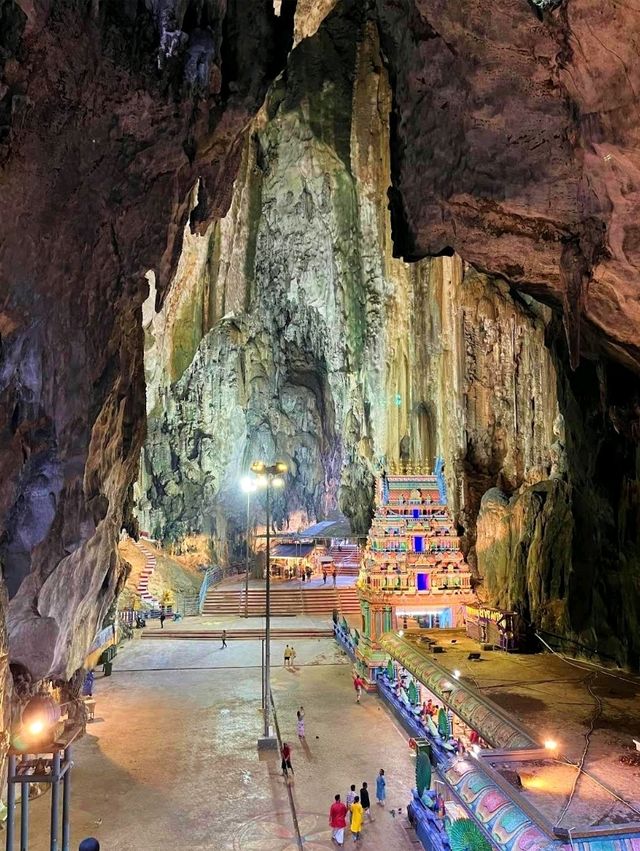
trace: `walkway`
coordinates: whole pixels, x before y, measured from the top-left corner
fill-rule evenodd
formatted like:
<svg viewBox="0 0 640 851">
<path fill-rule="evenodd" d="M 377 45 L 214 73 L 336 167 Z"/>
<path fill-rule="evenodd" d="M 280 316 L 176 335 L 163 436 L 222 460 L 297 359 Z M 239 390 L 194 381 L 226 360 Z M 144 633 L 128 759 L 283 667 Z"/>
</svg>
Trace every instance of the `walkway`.
<svg viewBox="0 0 640 851">
<path fill-rule="evenodd" d="M 285 785 L 274 755 L 259 760 L 255 743 L 260 730 L 260 650 L 258 642 L 232 642 L 225 652 L 210 642 L 134 641 L 118 654 L 112 678 L 96 680 L 96 719 L 75 751 L 73 776 L 72 849 L 85 835 L 95 835 L 108 851 L 161 848 L 189 851 L 295 851 L 293 827 Z M 363 848 L 415 851 L 403 818 L 415 767 L 405 737 L 376 696 L 364 696 L 362 705 L 355 705 L 349 665 L 331 639 L 296 642 L 298 669 L 293 671 L 273 666 L 273 688 L 283 735 L 293 741 L 294 795 L 301 827 L 306 836 L 305 851 L 323 851 L 332 847 L 327 822 L 328 808 L 336 791 L 345 794 L 351 782 L 372 784 L 380 766 L 388 775 L 388 808 L 376 811 L 377 821 L 365 828 Z M 48 797 L 32 802 L 31 851 L 47 851 Z M 306 706 L 307 743 L 300 745 L 295 734 L 295 708 Z M 284 641 L 274 642 L 273 661 L 282 659 Z M 402 806 L 403 815 L 393 819 L 390 810 Z"/>
</svg>

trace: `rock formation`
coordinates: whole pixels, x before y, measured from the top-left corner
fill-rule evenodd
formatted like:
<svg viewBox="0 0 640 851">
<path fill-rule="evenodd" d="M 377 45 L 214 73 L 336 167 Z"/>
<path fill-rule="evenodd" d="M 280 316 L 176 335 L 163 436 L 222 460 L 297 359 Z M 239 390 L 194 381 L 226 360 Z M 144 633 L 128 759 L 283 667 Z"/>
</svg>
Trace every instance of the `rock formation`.
<svg viewBox="0 0 640 851">
<path fill-rule="evenodd" d="M 562 310 L 573 365 L 596 344 L 635 369 L 640 368 L 639 334 L 640 236 L 636 223 L 640 209 L 640 127 L 638 112 L 640 77 L 637 48 L 640 24 L 636 11 L 612 0 L 572 0 L 558 4 L 520 0 L 497 0 L 489 7 L 479 0 L 451 4 L 443 0 L 376 0 L 382 44 L 392 74 L 394 109 L 392 124 L 394 237 L 397 254 L 413 258 L 456 251 L 478 268 L 503 276 L 518 288 Z"/>
<path fill-rule="evenodd" d="M 174 273 L 185 227 L 197 230 L 202 220 L 225 214 L 241 152 L 242 131 L 263 100 L 269 82 L 283 66 L 292 37 L 291 3 L 285 3 L 278 19 L 269 4 L 209 1 L 136 3 L 18 2 L 3 0 L 0 4 L 0 214 L 2 226 L 0 245 L 0 467 L 2 474 L 0 557 L 9 594 L 9 641 L 11 662 L 32 677 L 69 678 L 82 663 L 85 652 L 124 579 L 124 567 L 115 549 L 120 529 L 129 520 L 129 489 L 136 474 L 144 427 L 143 333 L 140 319 L 148 269 L 154 272 L 158 305 Z"/>
</svg>

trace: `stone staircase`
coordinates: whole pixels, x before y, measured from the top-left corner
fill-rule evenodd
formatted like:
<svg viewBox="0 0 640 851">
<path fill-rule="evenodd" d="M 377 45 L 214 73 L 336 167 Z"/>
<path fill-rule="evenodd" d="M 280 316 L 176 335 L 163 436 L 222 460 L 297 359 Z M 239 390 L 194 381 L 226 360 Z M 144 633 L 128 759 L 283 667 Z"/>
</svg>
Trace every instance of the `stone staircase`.
<svg viewBox="0 0 640 851">
<path fill-rule="evenodd" d="M 336 588 L 328 585 L 318 588 L 297 589 L 271 588 L 271 616 L 285 616 L 306 615 L 320 617 L 331 616 L 335 608 L 343 615 L 357 614 L 360 610 L 356 587 Z M 226 590 L 216 587 L 208 591 L 203 608 L 203 615 L 214 616 L 227 615 L 236 616 L 245 614 L 245 596 L 244 589 L 232 589 Z M 265 616 L 265 589 L 250 589 L 248 599 L 248 613 L 250 617 Z"/>
<path fill-rule="evenodd" d="M 361 551 L 357 544 L 346 544 L 344 545 L 331 547 L 328 553 L 332 558 L 334 564 L 337 568 L 338 575 L 343 576 L 357 576 L 360 568 Z"/>
<path fill-rule="evenodd" d="M 145 557 L 145 567 L 141 570 L 136 590 L 143 601 L 153 608 L 159 607 L 159 602 L 149 591 L 149 579 L 155 570 L 157 562 L 156 557 L 152 550 L 141 541 L 139 541 L 135 544 Z"/>
<path fill-rule="evenodd" d="M 220 630 L 213 631 L 209 630 L 180 630 L 179 628 L 165 627 L 165 630 L 148 630 L 143 632 L 141 638 L 155 640 L 207 640 L 220 642 L 221 634 Z M 329 625 L 325 628 L 272 628 L 270 632 L 271 640 L 288 640 L 306 638 L 329 638 L 333 636 L 333 628 Z M 227 641 L 236 640 L 252 640 L 264 638 L 266 632 L 262 629 L 247 629 L 240 628 L 227 630 Z"/>
</svg>

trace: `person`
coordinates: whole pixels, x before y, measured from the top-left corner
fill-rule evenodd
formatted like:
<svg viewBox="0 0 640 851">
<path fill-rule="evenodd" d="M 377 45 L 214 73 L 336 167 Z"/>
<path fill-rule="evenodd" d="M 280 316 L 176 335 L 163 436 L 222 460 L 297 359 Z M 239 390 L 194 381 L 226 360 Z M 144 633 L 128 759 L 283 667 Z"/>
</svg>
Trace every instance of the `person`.
<svg viewBox="0 0 640 851">
<path fill-rule="evenodd" d="M 281 750 L 281 766 L 284 776 L 288 778 L 288 770 L 290 770 L 292 775 L 294 774 L 291 762 L 291 753 L 290 746 L 284 741 Z"/>
<path fill-rule="evenodd" d="M 333 585 L 334 589 L 336 587 L 337 575 L 337 570 L 335 566 L 334 566 L 332 570 Z"/>
<path fill-rule="evenodd" d="M 292 645 L 290 652 L 290 666 L 293 667 L 295 666 L 296 651 L 295 650 Z"/>
<path fill-rule="evenodd" d="M 327 576 L 327 574 L 328 576 L 326 567 L 323 567 L 322 571 L 323 581 L 323 585 L 326 585 Z"/>
<path fill-rule="evenodd" d="M 363 685 L 363 681 L 357 673 L 356 673 L 353 681 L 356 694 L 356 701 L 359 705 Z"/>
<path fill-rule="evenodd" d="M 82 696 L 87 697 L 93 697 L 93 692 L 95 677 L 93 670 L 89 670 L 86 674 L 82 689 Z"/>
<path fill-rule="evenodd" d="M 356 797 L 356 789 L 355 784 L 352 784 L 346 796 L 346 805 L 350 813 L 351 804 L 352 805 Z"/>
<path fill-rule="evenodd" d="M 160 615 L 160 624 L 162 630 L 164 628 L 164 624 L 166 617 L 164 609 L 162 609 Z"/>
<path fill-rule="evenodd" d="M 344 833 L 346 826 L 346 820 L 347 808 L 345 804 L 341 802 L 339 793 L 334 796 L 334 803 L 331 805 L 329 815 L 329 824 L 332 830 L 332 840 L 341 848 L 344 841 Z"/>
<path fill-rule="evenodd" d="M 303 566 L 301 569 L 301 582 L 304 583 L 305 581 L 305 570 Z"/>
<path fill-rule="evenodd" d="M 300 739 L 304 739 L 305 737 L 304 715 L 298 709 L 297 714 L 297 734 Z"/>
<path fill-rule="evenodd" d="M 354 842 L 359 842 L 363 821 L 363 808 L 360 802 L 359 796 L 356 796 L 350 808 L 351 815 L 350 822 L 350 828 Z"/>
<path fill-rule="evenodd" d="M 306 573 L 307 577 L 307 581 L 310 582 L 311 580 L 312 572 L 312 568 L 309 566 L 307 566 Z"/>
<path fill-rule="evenodd" d="M 79 848 L 79 851 L 100 851 L 100 845 L 97 839 L 90 837 L 81 841 Z"/>
<path fill-rule="evenodd" d="M 227 648 L 226 635 L 226 629 L 223 629 L 221 637 L 222 642 L 221 647 L 221 649 L 226 648 Z"/>
<path fill-rule="evenodd" d="M 383 806 L 385 801 L 386 795 L 386 782 L 384 769 L 380 769 L 379 774 L 376 780 L 376 794 L 377 804 Z"/>
<path fill-rule="evenodd" d="M 359 794 L 361 806 L 362 806 L 364 814 L 367 815 L 369 820 L 372 821 L 374 820 L 371 815 L 370 804 L 370 799 L 367 782 L 363 781 L 362 783 L 362 787 Z"/>
<path fill-rule="evenodd" d="M 287 644 L 284 651 L 284 666 L 287 667 L 289 666 L 291 658 L 291 649 L 288 644 Z"/>
</svg>

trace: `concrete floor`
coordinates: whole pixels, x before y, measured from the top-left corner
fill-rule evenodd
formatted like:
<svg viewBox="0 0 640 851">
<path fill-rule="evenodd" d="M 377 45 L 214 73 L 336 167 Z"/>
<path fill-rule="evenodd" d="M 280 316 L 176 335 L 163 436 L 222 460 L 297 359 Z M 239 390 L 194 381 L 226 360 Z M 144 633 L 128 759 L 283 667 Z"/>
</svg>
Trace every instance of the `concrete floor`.
<svg viewBox="0 0 640 851">
<path fill-rule="evenodd" d="M 96 679 L 96 719 L 75 751 L 73 772 L 72 849 L 86 835 L 96 835 L 105 851 L 162 848 L 189 851 L 295 851 L 296 843 L 287 791 L 275 754 L 259 759 L 255 744 L 261 729 L 259 642 L 233 641 L 226 651 L 209 641 L 131 641 L 117 656 L 112 678 Z M 374 791 L 377 770 L 384 766 L 388 780 L 387 808 L 374 807 L 376 822 L 365 826 L 362 845 L 370 849 L 416 849 L 415 839 L 408 830 L 405 813 L 415 765 L 404 735 L 376 697 L 364 695 L 362 705 L 355 705 L 350 664 L 331 639 L 304 639 L 296 642 L 298 669 L 289 671 L 274 663 L 272 681 L 282 735 L 292 743 L 292 760 L 296 775 L 291 787 L 307 851 L 332 848 L 327 813 L 336 791 L 345 796 L 350 784 L 366 780 Z M 30 851 L 48 850 L 48 794 L 32 803 Z M 306 712 L 306 741 L 300 744 L 295 732 L 295 709 L 302 704 Z M 285 642 L 275 641 L 273 660 L 279 664 Z M 389 810 L 402 806 L 402 816 L 393 818 Z"/>
</svg>

